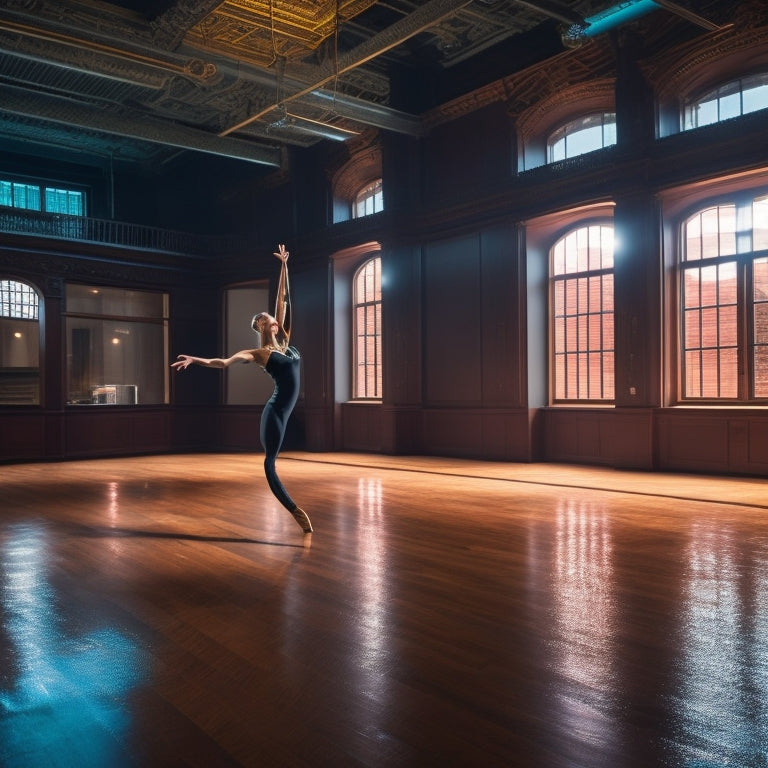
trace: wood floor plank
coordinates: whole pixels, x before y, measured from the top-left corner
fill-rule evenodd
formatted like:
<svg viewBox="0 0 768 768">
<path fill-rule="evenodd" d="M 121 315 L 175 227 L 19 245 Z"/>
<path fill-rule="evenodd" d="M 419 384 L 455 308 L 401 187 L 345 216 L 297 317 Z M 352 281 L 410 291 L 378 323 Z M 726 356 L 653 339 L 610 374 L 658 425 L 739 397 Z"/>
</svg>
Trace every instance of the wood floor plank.
<svg viewBox="0 0 768 768">
<path fill-rule="evenodd" d="M 622 473 L 606 469 L 344 454 L 286 454 L 277 463 L 283 481 L 312 518 L 316 532 L 307 538 L 268 492 L 258 455 L 236 454 L 166 456 L 3 466 L 0 501 L 0 764 L 10 768 L 114 766 L 466 766 L 526 768 L 674 768 L 768 764 L 768 506 L 763 486 L 751 479 Z"/>
</svg>

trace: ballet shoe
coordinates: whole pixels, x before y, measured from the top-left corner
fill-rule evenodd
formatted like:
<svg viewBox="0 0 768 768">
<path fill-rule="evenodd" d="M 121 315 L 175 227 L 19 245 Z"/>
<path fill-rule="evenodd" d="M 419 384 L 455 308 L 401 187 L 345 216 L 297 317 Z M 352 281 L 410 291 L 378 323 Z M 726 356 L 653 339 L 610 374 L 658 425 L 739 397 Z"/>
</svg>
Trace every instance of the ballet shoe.
<svg viewBox="0 0 768 768">
<path fill-rule="evenodd" d="M 300 507 L 296 507 L 291 513 L 294 518 L 305 534 L 313 533 L 313 527 L 307 514 Z"/>
</svg>

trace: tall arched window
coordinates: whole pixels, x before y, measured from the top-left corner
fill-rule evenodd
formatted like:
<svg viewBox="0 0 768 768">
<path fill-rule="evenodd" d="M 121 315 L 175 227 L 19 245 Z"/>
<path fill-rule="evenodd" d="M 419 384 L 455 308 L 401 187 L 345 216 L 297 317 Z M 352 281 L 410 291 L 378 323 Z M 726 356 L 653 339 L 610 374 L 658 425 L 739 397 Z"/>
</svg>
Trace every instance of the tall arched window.
<svg viewBox="0 0 768 768">
<path fill-rule="evenodd" d="M 554 402 L 577 401 L 609 401 L 614 399 L 614 325 L 613 226 L 606 224 L 593 224 L 572 230 L 556 242 L 550 252 L 550 293 L 552 393 Z"/>
<path fill-rule="evenodd" d="M 551 163 L 563 160 L 616 144 L 616 124 L 615 113 L 599 113 L 579 117 L 566 123 L 551 133 L 547 141 L 547 161 Z"/>
<path fill-rule="evenodd" d="M 21 405 L 40 404 L 39 370 L 39 297 L 34 288 L 26 283 L 8 279 L 0 280 L 0 405 Z"/>
<path fill-rule="evenodd" d="M 383 198 L 382 179 L 377 179 L 367 185 L 356 194 L 353 204 L 353 218 L 359 218 L 382 211 L 384 207 Z"/>
<path fill-rule="evenodd" d="M 749 401 L 768 398 L 768 196 L 746 195 L 698 210 L 683 221 L 679 267 L 681 399 Z"/>
<path fill-rule="evenodd" d="M 715 123 L 762 109 L 768 108 L 768 72 L 737 79 L 712 89 L 686 102 L 682 114 L 683 130 L 688 130 Z"/>
<path fill-rule="evenodd" d="M 381 399 L 382 395 L 381 301 L 381 257 L 374 257 L 365 262 L 356 272 L 353 281 L 353 321 L 354 357 L 353 398 L 358 399 Z"/>
</svg>

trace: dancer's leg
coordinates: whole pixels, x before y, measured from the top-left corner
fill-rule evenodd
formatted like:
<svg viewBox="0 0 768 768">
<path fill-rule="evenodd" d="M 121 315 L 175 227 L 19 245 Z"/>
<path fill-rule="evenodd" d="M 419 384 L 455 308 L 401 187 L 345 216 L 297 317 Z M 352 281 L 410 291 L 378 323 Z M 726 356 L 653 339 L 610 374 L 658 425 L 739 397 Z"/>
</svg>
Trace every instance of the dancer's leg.
<svg viewBox="0 0 768 768">
<path fill-rule="evenodd" d="M 265 451 L 264 469 L 266 478 L 271 491 L 278 500 L 294 517 L 305 533 L 309 533 L 313 530 L 309 519 L 305 512 L 299 508 L 286 491 L 276 472 L 276 459 L 283 442 L 287 420 L 283 418 L 271 403 L 267 403 L 262 413 L 260 429 L 261 441 Z"/>
</svg>

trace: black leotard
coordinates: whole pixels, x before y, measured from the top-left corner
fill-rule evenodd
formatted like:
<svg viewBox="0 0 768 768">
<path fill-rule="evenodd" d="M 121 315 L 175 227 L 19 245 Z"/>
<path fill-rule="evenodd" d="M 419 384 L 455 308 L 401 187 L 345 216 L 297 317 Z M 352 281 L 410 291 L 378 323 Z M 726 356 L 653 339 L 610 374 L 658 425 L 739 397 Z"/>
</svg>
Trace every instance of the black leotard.
<svg viewBox="0 0 768 768">
<path fill-rule="evenodd" d="M 272 351 L 264 367 L 273 379 L 275 384 L 273 394 L 265 405 L 262 413 L 260 427 L 260 437 L 265 453 L 264 469 L 269 486 L 275 496 L 285 508 L 292 512 L 296 509 L 296 505 L 284 488 L 276 473 L 275 462 L 285 437 L 286 425 L 298 398 L 300 386 L 300 372 L 301 360 L 299 352 L 295 347 L 289 346 L 284 353 Z"/>
</svg>

